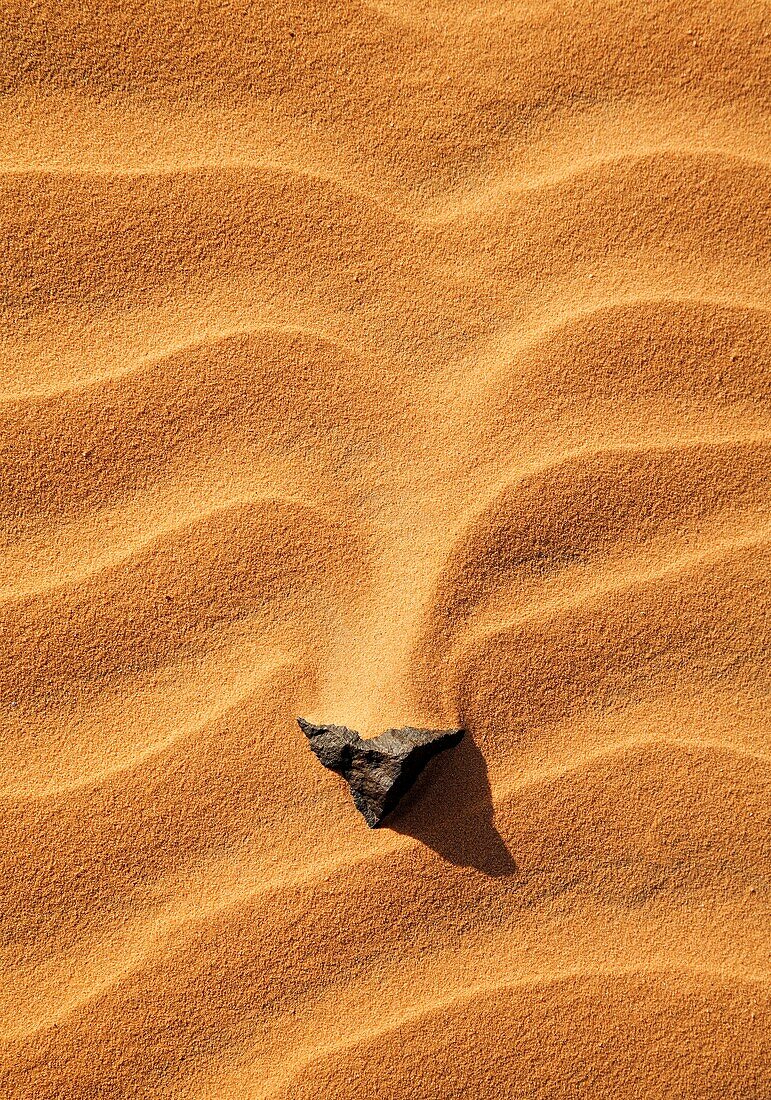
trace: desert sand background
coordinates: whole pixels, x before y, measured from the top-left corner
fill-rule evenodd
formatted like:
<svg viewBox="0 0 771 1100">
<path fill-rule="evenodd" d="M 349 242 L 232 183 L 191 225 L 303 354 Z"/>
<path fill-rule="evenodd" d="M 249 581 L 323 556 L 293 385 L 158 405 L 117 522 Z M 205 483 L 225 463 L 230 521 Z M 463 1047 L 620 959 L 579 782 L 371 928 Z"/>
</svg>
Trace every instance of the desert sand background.
<svg viewBox="0 0 771 1100">
<path fill-rule="evenodd" d="M 1 1097 L 341 1100 L 771 1097 L 771 772 L 769 734 L 771 622 L 771 10 L 765 3 L 561 0 L 537 3 L 320 0 L 4 4 L 0 34 L 0 283 L 3 345 L 0 365 Z M 298 714 L 376 734 L 390 725 L 466 726 L 465 743 L 436 761 L 387 829 L 368 831 L 339 779 L 320 768 L 295 723 Z"/>
</svg>

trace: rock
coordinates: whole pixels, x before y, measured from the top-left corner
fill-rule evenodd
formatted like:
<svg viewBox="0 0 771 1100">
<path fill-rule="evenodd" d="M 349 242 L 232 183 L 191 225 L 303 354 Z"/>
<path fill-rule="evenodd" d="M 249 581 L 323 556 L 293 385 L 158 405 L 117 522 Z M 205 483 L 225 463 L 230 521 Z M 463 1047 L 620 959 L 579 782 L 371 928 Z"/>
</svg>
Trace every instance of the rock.
<svg viewBox="0 0 771 1100">
<path fill-rule="evenodd" d="M 414 783 L 430 759 L 440 752 L 457 744 L 465 734 L 462 729 L 440 731 L 411 728 L 389 729 L 374 739 L 362 739 L 358 733 L 343 726 L 312 724 L 298 717 L 298 724 L 308 738 L 313 751 L 324 766 L 342 776 L 349 785 L 354 803 L 371 828 L 378 827 L 385 816 L 393 810 L 401 798 Z"/>
</svg>

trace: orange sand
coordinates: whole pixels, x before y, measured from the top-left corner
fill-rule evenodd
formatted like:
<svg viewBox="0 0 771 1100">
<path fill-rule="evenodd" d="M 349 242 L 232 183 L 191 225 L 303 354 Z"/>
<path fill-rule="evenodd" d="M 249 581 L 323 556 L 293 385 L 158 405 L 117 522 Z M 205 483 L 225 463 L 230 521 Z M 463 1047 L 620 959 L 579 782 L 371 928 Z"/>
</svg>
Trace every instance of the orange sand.
<svg viewBox="0 0 771 1100">
<path fill-rule="evenodd" d="M 0 28 L 0 328 L 0 572 L 1 870 L 0 1095 L 3 1099 L 168 1098 L 178 1100 L 768 1099 L 771 1095 L 771 8 L 750 1 L 264 0 L 8 2 Z M 388 725 L 467 726 L 467 741 L 434 763 L 389 828 L 368 832 L 341 782 L 318 765 L 294 722 L 298 714 L 378 733 Z"/>
</svg>

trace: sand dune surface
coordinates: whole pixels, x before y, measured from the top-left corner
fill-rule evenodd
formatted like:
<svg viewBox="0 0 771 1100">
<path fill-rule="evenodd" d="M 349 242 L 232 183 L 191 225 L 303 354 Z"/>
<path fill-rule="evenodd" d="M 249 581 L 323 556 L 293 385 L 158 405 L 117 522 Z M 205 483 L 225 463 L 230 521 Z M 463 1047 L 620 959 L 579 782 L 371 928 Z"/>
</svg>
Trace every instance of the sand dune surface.
<svg viewBox="0 0 771 1100">
<path fill-rule="evenodd" d="M 771 10 L 754 0 L 292 0 L 20 2 L 0 12 L 0 829 L 0 1095 L 8 1100 L 420 1100 L 770 1099 L 771 1070 Z M 433 762 L 384 828 L 368 831 L 340 781 L 317 764 L 294 720 L 299 715 L 376 734 L 390 726 L 465 727 L 465 741 Z"/>
</svg>

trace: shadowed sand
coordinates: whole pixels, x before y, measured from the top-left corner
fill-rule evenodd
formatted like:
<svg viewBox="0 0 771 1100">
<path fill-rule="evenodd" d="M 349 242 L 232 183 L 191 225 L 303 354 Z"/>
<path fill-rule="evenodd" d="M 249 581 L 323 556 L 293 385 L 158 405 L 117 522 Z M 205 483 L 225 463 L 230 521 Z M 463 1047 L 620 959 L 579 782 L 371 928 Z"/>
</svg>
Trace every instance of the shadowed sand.
<svg viewBox="0 0 771 1100">
<path fill-rule="evenodd" d="M 467 1100 L 765 1100 L 769 1095 L 771 868 L 771 324 L 771 48 L 767 8 L 758 2 L 325 0 L 10 5 L 0 13 L 0 1049 L 2 1100 Z M 319 765 L 294 721 L 297 713 L 375 735 L 388 727 L 466 728 L 462 744 L 434 760 L 383 829 L 367 830 L 341 781 Z"/>
<path fill-rule="evenodd" d="M 429 763 L 423 774 L 384 823 L 384 827 L 415 838 L 453 865 L 473 867 L 492 877 L 515 873 L 516 865 L 494 823 L 494 804 L 486 765 L 482 753 L 468 734 L 459 745 Z"/>
</svg>

